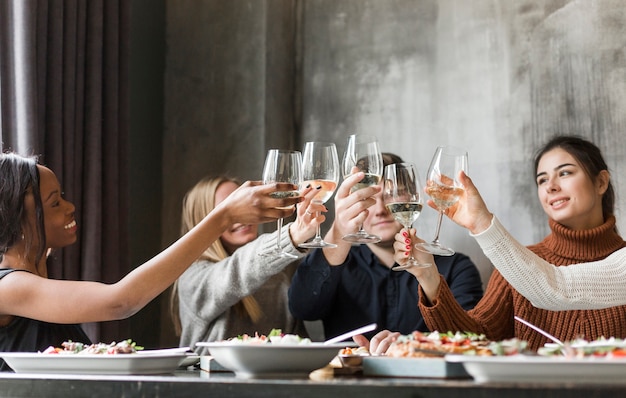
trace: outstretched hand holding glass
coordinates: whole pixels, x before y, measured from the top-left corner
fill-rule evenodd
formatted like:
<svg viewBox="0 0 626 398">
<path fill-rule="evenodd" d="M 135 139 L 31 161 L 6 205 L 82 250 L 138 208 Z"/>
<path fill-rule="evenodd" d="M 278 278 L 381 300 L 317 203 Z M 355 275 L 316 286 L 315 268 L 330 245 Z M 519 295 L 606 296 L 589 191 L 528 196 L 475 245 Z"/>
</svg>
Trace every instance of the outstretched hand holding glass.
<svg viewBox="0 0 626 398">
<path fill-rule="evenodd" d="M 428 243 L 425 242 L 416 244 L 417 249 L 428 253 L 445 256 L 451 256 L 456 252 L 452 249 L 444 246 L 439 242 L 439 235 L 444 211 L 449 207 L 455 204 L 463 193 L 464 189 L 463 185 L 459 182 L 458 177 L 460 171 L 468 172 L 468 153 L 463 149 L 451 146 L 439 146 L 436 150 L 427 173 L 426 191 L 438 209 L 439 213 L 435 236 L 432 242 Z"/>
<path fill-rule="evenodd" d="M 402 224 L 405 229 L 409 230 L 420 215 L 423 207 L 422 194 L 422 185 L 419 179 L 419 175 L 414 164 L 410 163 L 396 163 L 385 166 L 383 182 L 383 199 L 386 207 L 398 222 Z M 405 264 L 393 266 L 392 270 L 399 271 L 414 267 L 427 267 L 431 265 L 430 263 L 420 263 L 411 255 Z"/>
<path fill-rule="evenodd" d="M 303 186 L 310 185 L 314 187 L 320 187 L 319 192 L 312 201 L 322 204 L 327 202 L 332 196 L 336 188 L 339 181 L 339 162 L 336 147 L 334 143 L 319 142 L 307 142 L 304 148 L 303 157 L 302 172 Z M 311 241 L 300 244 L 299 247 L 310 248 L 317 248 L 326 247 L 333 248 L 337 245 L 323 240 L 321 236 L 321 225 L 318 224 L 316 236 Z"/>
<path fill-rule="evenodd" d="M 300 185 L 302 178 L 301 165 L 302 167 L 302 157 L 300 152 L 287 150 L 270 149 L 267 154 L 263 171 L 263 184 L 281 182 L 290 183 L 296 185 Z M 280 245 L 283 219 L 279 218 L 277 222 L 277 236 L 276 247 L 269 251 L 259 253 L 259 255 L 266 256 L 275 256 L 296 258 L 298 257 L 283 250 Z M 299 191 L 279 191 L 271 193 L 270 196 L 276 198 L 280 198 L 295 197 L 300 195 Z"/>
</svg>

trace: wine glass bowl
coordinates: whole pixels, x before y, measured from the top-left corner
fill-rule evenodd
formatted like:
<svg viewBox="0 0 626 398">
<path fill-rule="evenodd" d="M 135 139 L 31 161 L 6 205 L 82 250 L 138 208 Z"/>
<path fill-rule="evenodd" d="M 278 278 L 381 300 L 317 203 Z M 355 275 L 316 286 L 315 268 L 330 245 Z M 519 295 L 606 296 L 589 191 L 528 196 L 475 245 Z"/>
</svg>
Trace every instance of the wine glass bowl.
<svg viewBox="0 0 626 398">
<path fill-rule="evenodd" d="M 426 193 L 430 196 L 438 210 L 444 211 L 455 204 L 463 193 L 464 189 L 462 188 L 446 185 L 441 185 L 433 181 L 429 181 L 429 185 L 427 185 L 426 189 Z"/>
<path fill-rule="evenodd" d="M 263 183 L 266 184 L 280 182 L 300 185 L 302 178 L 302 157 L 300 151 L 295 151 L 274 149 L 270 149 L 267 154 L 263 170 Z M 259 255 L 266 256 L 275 256 L 282 257 L 297 258 L 297 256 L 283 250 L 280 246 L 283 220 L 280 217 L 277 221 L 277 233 L 276 246 L 271 250 L 259 253 Z M 278 191 L 270 193 L 270 197 L 277 198 L 286 198 L 299 196 L 300 192 L 297 189 L 292 191 Z"/>
<path fill-rule="evenodd" d="M 351 192 L 371 186 L 379 184 L 383 173 L 383 162 L 377 139 L 374 136 L 354 134 L 349 136 L 342 163 L 344 179 L 356 172 L 363 172 L 365 175 L 363 179 L 357 183 L 351 188 Z M 357 233 L 343 235 L 343 239 L 352 243 L 375 243 L 380 242 L 381 238 L 379 236 L 370 234 L 365 231 L 361 225 Z"/>
<path fill-rule="evenodd" d="M 398 222 L 402 224 L 405 229 L 409 230 L 420 215 L 423 207 L 422 193 L 422 185 L 419 179 L 419 175 L 414 164 L 410 163 L 396 163 L 385 166 L 383 182 L 383 200 L 386 207 Z M 407 260 L 407 264 L 395 266 L 391 269 L 400 271 L 412 267 L 427 267 L 431 265 L 430 263 L 420 263 L 411 255 Z"/>
<path fill-rule="evenodd" d="M 313 202 L 322 204 L 327 202 L 331 198 L 337 187 L 339 180 L 339 162 L 336 147 L 334 143 L 319 142 L 306 142 L 304 147 L 302 165 L 302 187 L 309 185 L 320 191 L 314 197 Z M 321 236 L 321 225 L 318 224 L 316 235 L 311 241 L 300 244 L 299 247 L 307 248 L 336 247 L 337 245 L 323 240 Z"/>
<path fill-rule="evenodd" d="M 464 192 L 464 188 L 458 179 L 459 172 L 464 171 L 467 175 L 468 171 L 468 155 L 466 150 L 452 146 L 439 146 L 436 150 L 427 173 L 426 193 L 430 196 L 432 200 L 439 212 L 436 230 L 435 237 L 430 243 L 419 243 L 414 246 L 419 250 L 438 255 L 449 256 L 455 253 L 453 249 L 446 247 L 439 242 L 439 237 L 444 211 L 448 208 L 456 203 Z"/>
</svg>

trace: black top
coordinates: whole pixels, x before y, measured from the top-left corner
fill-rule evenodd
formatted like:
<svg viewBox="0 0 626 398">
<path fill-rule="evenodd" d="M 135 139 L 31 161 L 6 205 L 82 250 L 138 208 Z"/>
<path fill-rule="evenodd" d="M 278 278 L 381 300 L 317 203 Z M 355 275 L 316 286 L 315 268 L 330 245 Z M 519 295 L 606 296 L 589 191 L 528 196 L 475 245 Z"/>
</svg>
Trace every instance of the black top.
<svg viewBox="0 0 626 398">
<path fill-rule="evenodd" d="M 0 328 L 0 351 L 5 352 L 35 352 L 42 351 L 51 346 L 60 347 L 62 342 L 70 340 L 90 344 L 92 343 L 79 324 L 57 324 L 44 322 L 22 317 L 14 316 L 13 320 L 6 326 Z M 30 272 L 25 270 L 11 269 L 0 269 L 0 281 L 6 275 L 15 271 L 19 271 Z M 0 371 L 9 371 L 11 370 L 1 358 L 0 361 Z"/>
<path fill-rule="evenodd" d="M 289 293 L 289 305 L 294 317 L 305 320 L 322 320 L 326 339 L 333 337 L 352 329 L 376 322 L 378 329 L 364 335 L 369 338 L 379 331 L 385 329 L 407 334 L 416 330 L 429 331 L 418 307 L 418 280 L 411 274 L 404 271 L 393 271 L 379 261 L 367 245 L 352 246 L 344 264 L 337 266 L 330 266 L 321 249 L 317 249 L 304 258 L 293 278 Z M 456 299 L 465 310 L 473 308 L 481 298 L 483 293 L 479 271 L 467 255 L 457 253 L 452 256 L 433 256 L 439 272 L 445 279 Z"/>
</svg>

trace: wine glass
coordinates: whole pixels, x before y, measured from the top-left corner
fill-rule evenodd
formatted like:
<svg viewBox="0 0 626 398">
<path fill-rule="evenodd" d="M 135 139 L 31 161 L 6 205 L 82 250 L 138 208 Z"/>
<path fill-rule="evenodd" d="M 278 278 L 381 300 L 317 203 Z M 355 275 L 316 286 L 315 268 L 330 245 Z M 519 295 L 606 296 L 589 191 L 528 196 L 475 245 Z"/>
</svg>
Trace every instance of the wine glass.
<svg viewBox="0 0 626 398">
<path fill-rule="evenodd" d="M 263 184 L 280 182 L 300 185 L 302 178 L 301 168 L 302 164 L 302 157 L 300 151 L 270 149 L 267 154 L 263 171 Z M 276 247 L 268 251 L 258 253 L 263 256 L 275 256 L 282 257 L 297 258 L 296 255 L 286 252 L 281 247 L 281 231 L 284 219 L 280 218 L 277 221 L 277 234 Z M 279 191 L 271 193 L 270 196 L 274 198 L 282 198 L 295 197 L 300 195 L 299 191 L 295 190 L 293 191 Z"/>
<path fill-rule="evenodd" d="M 309 184 L 314 187 L 321 187 L 312 202 L 323 204 L 327 202 L 333 194 L 339 181 L 339 164 L 336 146 L 334 143 L 320 142 L 306 142 L 304 147 L 303 156 L 302 171 L 303 187 Z M 316 235 L 311 241 L 300 244 L 299 247 L 308 248 L 315 248 L 326 247 L 333 248 L 337 245 L 323 240 L 321 236 L 321 226 L 318 223 Z"/>
<path fill-rule="evenodd" d="M 423 206 L 422 195 L 422 186 L 415 165 L 411 163 L 394 163 L 386 166 L 384 171 L 383 186 L 383 200 L 387 208 L 397 221 L 409 230 L 420 214 Z M 393 266 L 392 270 L 399 271 L 414 267 L 427 267 L 431 265 L 430 263 L 419 263 L 411 254 L 406 264 Z"/>
<path fill-rule="evenodd" d="M 348 177 L 356 171 L 365 173 L 365 177 L 352 188 L 352 192 L 364 188 L 378 184 L 381 178 L 383 170 L 383 162 L 377 139 L 369 135 L 362 135 L 352 134 L 348 139 L 348 143 L 343 160 L 343 169 L 344 179 Z M 356 243 L 377 243 L 382 239 L 378 236 L 367 233 L 361 225 L 357 233 L 345 235 L 343 239 L 349 242 Z"/>
<path fill-rule="evenodd" d="M 416 244 L 416 249 L 433 254 L 445 256 L 450 256 L 455 253 L 453 249 L 443 246 L 439 241 L 439 235 L 444 211 L 457 202 L 464 191 L 464 187 L 458 180 L 458 174 L 462 169 L 467 175 L 468 171 L 468 153 L 463 149 L 451 146 L 439 146 L 436 150 L 428 170 L 427 175 L 426 191 L 430 196 L 439 211 L 435 237 L 432 242 L 428 243 L 425 242 Z"/>
</svg>

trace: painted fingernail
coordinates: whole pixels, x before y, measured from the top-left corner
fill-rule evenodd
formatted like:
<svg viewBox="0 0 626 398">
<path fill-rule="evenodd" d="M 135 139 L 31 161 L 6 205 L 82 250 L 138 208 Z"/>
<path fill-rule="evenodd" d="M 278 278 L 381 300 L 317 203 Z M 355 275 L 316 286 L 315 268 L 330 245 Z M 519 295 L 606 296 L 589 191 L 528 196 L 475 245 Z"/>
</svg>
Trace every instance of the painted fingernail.
<svg viewBox="0 0 626 398">
<path fill-rule="evenodd" d="M 408 257 L 410 253 L 409 252 L 405 252 L 405 257 Z"/>
<path fill-rule="evenodd" d="M 306 187 L 307 189 L 311 187 L 311 184 L 307 184 Z"/>
<path fill-rule="evenodd" d="M 322 188 L 322 187 L 323 186 L 319 185 L 315 188 L 318 190 Z"/>
<path fill-rule="evenodd" d="M 406 248 L 408 250 L 412 249 L 411 248 L 410 245 L 407 245 Z"/>
<path fill-rule="evenodd" d="M 410 244 L 411 243 L 410 239 L 405 239 L 405 243 Z"/>
<path fill-rule="evenodd" d="M 404 230 L 402 234 L 406 239 L 408 237 L 408 233 L 405 231 Z"/>
</svg>

